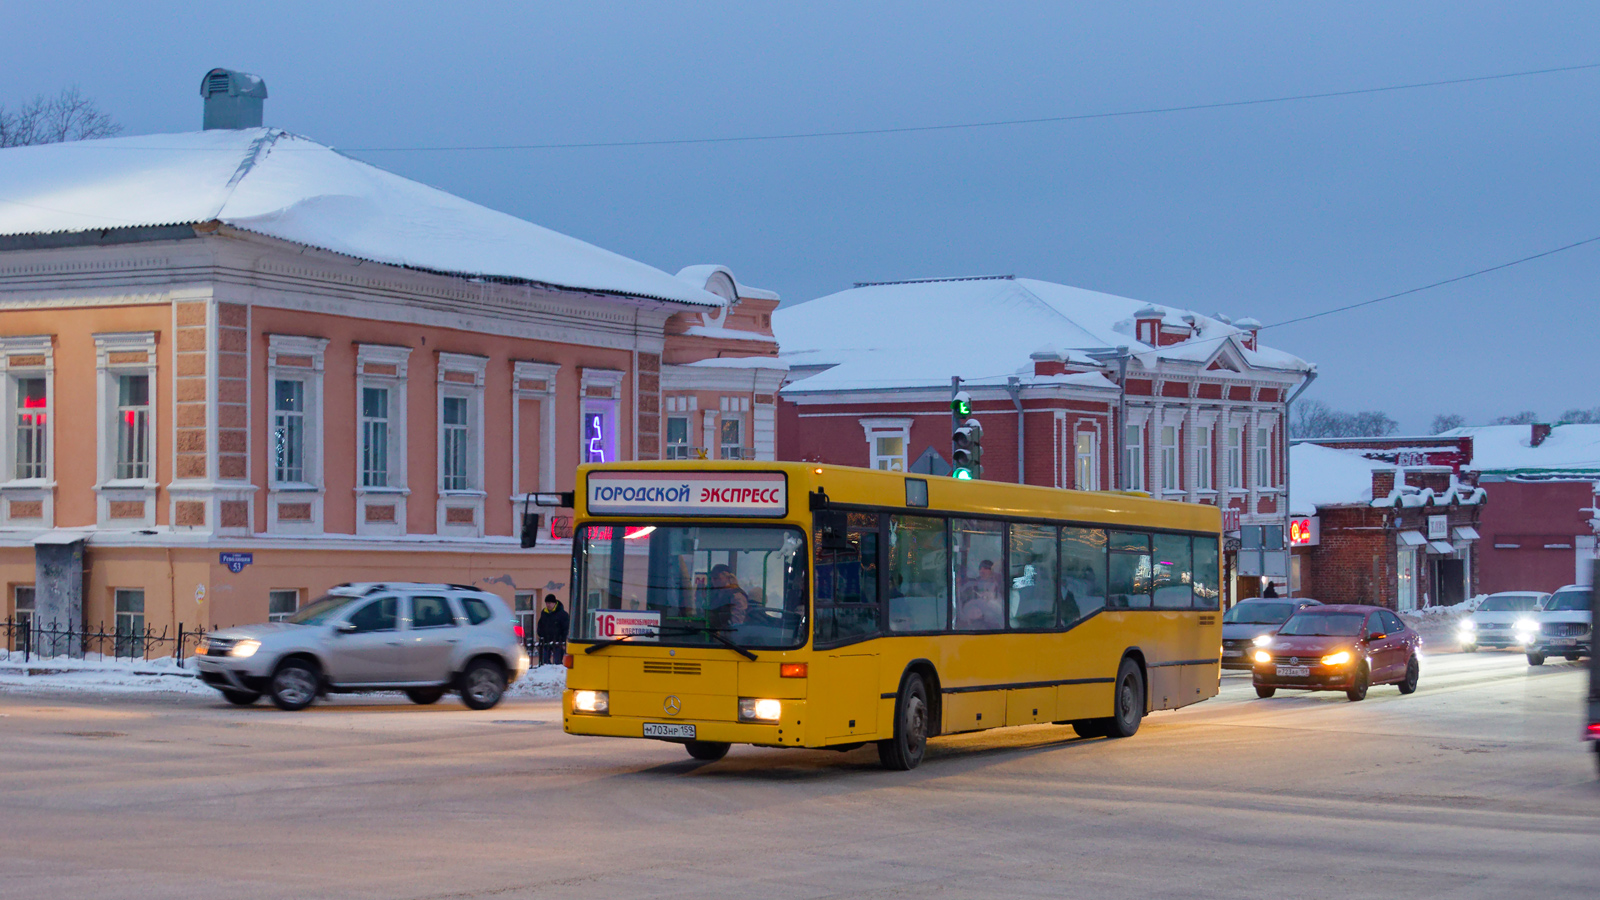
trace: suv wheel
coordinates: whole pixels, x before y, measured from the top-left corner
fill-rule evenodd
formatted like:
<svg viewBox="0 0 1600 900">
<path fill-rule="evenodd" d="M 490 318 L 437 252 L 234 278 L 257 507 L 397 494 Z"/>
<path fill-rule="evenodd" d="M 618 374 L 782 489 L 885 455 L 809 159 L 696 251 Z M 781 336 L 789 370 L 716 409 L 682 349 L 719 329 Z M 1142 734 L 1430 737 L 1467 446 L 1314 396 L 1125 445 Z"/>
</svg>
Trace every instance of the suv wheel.
<svg viewBox="0 0 1600 900">
<path fill-rule="evenodd" d="M 253 691 L 244 691 L 225 689 L 221 693 L 229 703 L 239 706 L 250 706 L 260 699 L 261 694 Z"/>
<path fill-rule="evenodd" d="M 472 662 L 461 678 L 461 694 L 464 704 L 473 710 L 487 710 L 497 705 L 503 697 L 506 687 L 506 678 L 501 666 L 488 660 L 480 659 Z"/>
<path fill-rule="evenodd" d="M 436 687 L 432 688 L 423 688 L 409 689 L 405 692 L 410 700 L 419 705 L 429 705 L 438 701 L 445 692 L 444 688 Z"/>
<path fill-rule="evenodd" d="M 310 705 L 317 696 L 320 686 L 319 673 L 305 660 L 291 659 L 280 664 L 272 676 L 269 693 L 273 703 L 280 709 L 287 711 L 298 711 Z"/>
</svg>

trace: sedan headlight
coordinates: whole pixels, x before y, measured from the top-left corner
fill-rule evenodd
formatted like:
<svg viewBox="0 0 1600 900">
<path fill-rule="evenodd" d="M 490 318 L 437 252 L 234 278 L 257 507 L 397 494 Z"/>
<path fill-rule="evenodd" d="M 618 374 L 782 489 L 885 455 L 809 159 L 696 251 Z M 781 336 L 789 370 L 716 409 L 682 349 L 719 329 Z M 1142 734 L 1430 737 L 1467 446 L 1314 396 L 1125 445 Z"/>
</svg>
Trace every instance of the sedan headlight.
<svg viewBox="0 0 1600 900">
<path fill-rule="evenodd" d="M 774 699 L 739 698 L 739 720 L 744 721 L 775 722 L 781 718 L 782 708 L 781 701 Z"/>
<path fill-rule="evenodd" d="M 1461 622 L 1459 626 L 1459 631 L 1464 634 L 1470 634 L 1475 633 L 1477 627 L 1475 622 L 1469 618 Z"/>
<path fill-rule="evenodd" d="M 1321 663 L 1326 666 L 1339 666 L 1347 664 L 1351 660 L 1352 656 L 1349 651 L 1340 651 L 1327 655 L 1321 658 Z"/>
<path fill-rule="evenodd" d="M 609 711 L 609 691 L 578 690 L 573 693 L 572 707 L 574 712 L 601 715 L 607 715 Z"/>
<path fill-rule="evenodd" d="M 1537 636 L 1540 630 L 1540 625 L 1537 621 L 1530 619 L 1522 619 L 1515 623 L 1514 629 L 1516 637 L 1520 642 L 1527 642 Z"/>
<path fill-rule="evenodd" d="M 229 655 L 236 658 L 246 658 L 254 655 L 261 645 L 260 641 L 252 639 L 247 639 L 237 642 L 229 652 Z"/>
<path fill-rule="evenodd" d="M 1266 647 L 1272 642 L 1273 636 L 1270 634 L 1264 634 L 1256 637 L 1252 640 L 1252 644 L 1257 647 Z"/>
<path fill-rule="evenodd" d="M 1255 662 L 1263 664 L 1272 662 L 1272 657 L 1270 653 L 1264 650 L 1257 650 L 1253 657 Z"/>
</svg>

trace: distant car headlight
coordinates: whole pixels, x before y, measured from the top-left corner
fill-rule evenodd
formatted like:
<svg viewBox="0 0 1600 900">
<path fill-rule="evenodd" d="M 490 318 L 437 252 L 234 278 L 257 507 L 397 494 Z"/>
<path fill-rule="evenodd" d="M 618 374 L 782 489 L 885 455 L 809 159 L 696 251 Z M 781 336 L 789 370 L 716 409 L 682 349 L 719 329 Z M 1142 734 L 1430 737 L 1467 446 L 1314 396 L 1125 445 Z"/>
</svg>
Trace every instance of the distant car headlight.
<svg viewBox="0 0 1600 900">
<path fill-rule="evenodd" d="M 777 722 L 781 717 L 782 707 L 781 701 L 774 699 L 739 698 L 739 719 L 745 721 Z"/>
<path fill-rule="evenodd" d="M 1468 634 L 1475 633 L 1477 627 L 1475 622 L 1469 618 L 1460 623 L 1459 630 L 1461 633 Z"/>
<path fill-rule="evenodd" d="M 1255 662 L 1264 664 L 1272 662 L 1272 657 L 1270 653 L 1264 650 L 1257 650 L 1253 657 Z"/>
<path fill-rule="evenodd" d="M 602 715 L 609 714 L 609 696 L 608 691 L 579 690 L 574 692 L 573 699 L 573 711 L 583 713 Z"/>
<path fill-rule="evenodd" d="M 1266 647 L 1272 642 L 1273 636 L 1270 634 L 1264 634 L 1256 637 L 1252 640 L 1252 644 L 1257 647 Z"/>
<path fill-rule="evenodd" d="M 236 658 L 247 658 L 254 655 L 261 646 L 260 641 L 252 639 L 244 639 L 235 644 L 229 652 L 229 655 Z"/>
<path fill-rule="evenodd" d="M 1526 642 L 1536 637 L 1540 631 L 1540 625 L 1537 621 L 1530 619 L 1523 619 L 1515 622 L 1514 629 L 1516 638 L 1521 642 Z"/>
<path fill-rule="evenodd" d="M 1321 658 L 1321 663 L 1326 666 L 1339 666 L 1347 664 L 1351 660 L 1352 656 L 1349 651 L 1340 651 L 1327 655 Z"/>
</svg>

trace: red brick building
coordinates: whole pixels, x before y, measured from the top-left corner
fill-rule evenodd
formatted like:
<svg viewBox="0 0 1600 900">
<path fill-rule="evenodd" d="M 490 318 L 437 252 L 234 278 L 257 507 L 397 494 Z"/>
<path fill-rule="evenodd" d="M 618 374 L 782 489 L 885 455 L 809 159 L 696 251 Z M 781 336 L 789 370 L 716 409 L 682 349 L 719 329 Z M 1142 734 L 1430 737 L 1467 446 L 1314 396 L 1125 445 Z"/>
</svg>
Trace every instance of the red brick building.
<svg viewBox="0 0 1600 900">
<path fill-rule="evenodd" d="M 1090 490 L 1128 488 L 1175 500 L 1214 504 L 1237 513 L 1240 525 L 1283 525 L 1285 404 L 1313 368 L 1303 360 L 1258 344 L 1256 321 L 1205 315 L 1047 282 L 1005 276 L 867 284 L 773 313 L 774 328 L 791 375 L 780 396 L 778 458 L 945 474 L 950 469 L 952 376 L 961 376 L 983 430 L 984 479 Z"/>
</svg>

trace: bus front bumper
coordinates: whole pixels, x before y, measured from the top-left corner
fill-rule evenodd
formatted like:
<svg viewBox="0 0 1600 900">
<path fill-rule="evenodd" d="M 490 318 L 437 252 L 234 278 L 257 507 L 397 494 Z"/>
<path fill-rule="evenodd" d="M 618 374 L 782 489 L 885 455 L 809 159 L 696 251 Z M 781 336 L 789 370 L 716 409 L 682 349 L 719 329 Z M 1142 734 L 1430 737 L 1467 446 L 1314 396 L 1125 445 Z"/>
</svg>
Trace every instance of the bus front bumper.
<svg viewBox="0 0 1600 900">
<path fill-rule="evenodd" d="M 634 716 L 575 712 L 573 706 L 573 690 L 567 690 L 563 697 L 563 727 L 568 734 L 651 739 L 679 743 L 693 741 L 794 747 L 821 746 L 806 743 L 806 704 L 804 700 L 783 700 L 783 713 L 780 720 L 774 723 L 733 721 L 675 716 Z"/>
</svg>

